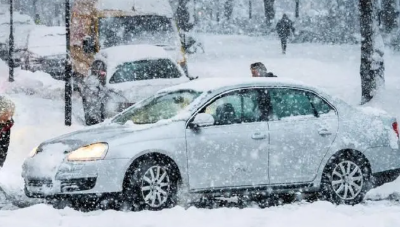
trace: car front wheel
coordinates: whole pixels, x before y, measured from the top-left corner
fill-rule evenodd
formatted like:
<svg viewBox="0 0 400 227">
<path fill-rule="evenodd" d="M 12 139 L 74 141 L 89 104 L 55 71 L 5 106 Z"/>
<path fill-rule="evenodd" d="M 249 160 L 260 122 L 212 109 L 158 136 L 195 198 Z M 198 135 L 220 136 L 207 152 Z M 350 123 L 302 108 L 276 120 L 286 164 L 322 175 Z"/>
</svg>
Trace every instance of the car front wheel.
<svg viewBox="0 0 400 227">
<path fill-rule="evenodd" d="M 324 170 L 322 177 L 321 194 L 322 198 L 336 204 L 343 204 L 354 205 L 363 201 L 365 195 L 370 188 L 371 172 L 368 162 L 362 157 L 360 155 L 344 153 L 330 160 Z"/>
<path fill-rule="evenodd" d="M 125 197 L 133 201 L 134 207 L 140 210 L 146 209 L 147 210 L 159 210 L 176 206 L 177 199 L 177 175 L 175 170 L 170 163 L 160 160 L 147 160 L 139 163 L 128 175 L 128 181 L 127 190 L 125 190 Z"/>
</svg>

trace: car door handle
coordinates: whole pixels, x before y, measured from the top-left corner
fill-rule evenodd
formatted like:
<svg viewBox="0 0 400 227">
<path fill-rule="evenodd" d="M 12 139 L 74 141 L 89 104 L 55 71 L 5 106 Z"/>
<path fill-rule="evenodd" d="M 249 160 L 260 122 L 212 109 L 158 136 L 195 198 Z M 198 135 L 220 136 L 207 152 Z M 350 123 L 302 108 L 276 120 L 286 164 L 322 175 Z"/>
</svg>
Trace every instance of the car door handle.
<svg viewBox="0 0 400 227">
<path fill-rule="evenodd" d="M 331 133 L 328 129 L 320 129 L 318 133 L 322 136 L 327 136 L 332 135 L 332 131 Z"/>
<path fill-rule="evenodd" d="M 261 140 L 266 138 L 267 137 L 265 133 L 255 133 L 252 135 L 252 139 L 257 140 Z"/>
</svg>

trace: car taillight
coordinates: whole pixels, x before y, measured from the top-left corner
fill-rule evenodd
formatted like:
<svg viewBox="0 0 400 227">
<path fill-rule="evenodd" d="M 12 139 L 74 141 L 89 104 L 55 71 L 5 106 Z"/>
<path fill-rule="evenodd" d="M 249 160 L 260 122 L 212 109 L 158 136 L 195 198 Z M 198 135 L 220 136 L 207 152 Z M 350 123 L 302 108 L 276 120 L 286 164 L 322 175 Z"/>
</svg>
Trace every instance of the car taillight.
<svg viewBox="0 0 400 227">
<path fill-rule="evenodd" d="M 395 121 L 392 125 L 392 127 L 396 134 L 399 139 L 399 132 L 398 123 L 396 122 Z"/>
</svg>

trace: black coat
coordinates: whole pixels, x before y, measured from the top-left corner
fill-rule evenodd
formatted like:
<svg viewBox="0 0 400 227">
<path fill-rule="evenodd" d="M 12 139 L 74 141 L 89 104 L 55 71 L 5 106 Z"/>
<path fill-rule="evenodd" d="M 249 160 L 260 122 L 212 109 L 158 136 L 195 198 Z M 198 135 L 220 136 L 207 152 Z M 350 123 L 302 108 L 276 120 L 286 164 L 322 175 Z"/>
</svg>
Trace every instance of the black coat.
<svg viewBox="0 0 400 227">
<path fill-rule="evenodd" d="M 290 35 L 292 31 L 294 34 L 295 28 L 294 30 L 293 22 L 288 18 L 282 18 L 277 24 L 276 29 L 280 38 L 283 39 L 287 39 Z"/>
</svg>

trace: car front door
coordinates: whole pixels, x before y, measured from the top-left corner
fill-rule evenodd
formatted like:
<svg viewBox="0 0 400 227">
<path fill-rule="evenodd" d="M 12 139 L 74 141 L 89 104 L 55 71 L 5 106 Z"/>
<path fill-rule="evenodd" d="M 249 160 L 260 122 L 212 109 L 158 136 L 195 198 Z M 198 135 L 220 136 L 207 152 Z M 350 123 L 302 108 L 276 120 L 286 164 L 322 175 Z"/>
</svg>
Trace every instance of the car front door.
<svg viewBox="0 0 400 227">
<path fill-rule="evenodd" d="M 199 113 L 209 113 L 215 118 L 215 125 L 194 129 L 186 128 L 189 181 L 191 190 L 204 190 L 237 187 L 251 187 L 269 184 L 268 169 L 268 124 L 261 110 L 262 106 L 259 105 L 262 96 L 260 90 L 256 89 L 247 89 L 243 90 L 238 90 L 219 95 L 201 109 Z"/>
<path fill-rule="evenodd" d="M 285 184 L 311 182 L 315 177 L 321 161 L 335 139 L 338 127 L 338 117 L 335 110 L 325 101 L 321 98 L 313 93 L 301 90 L 281 88 L 270 89 L 272 112 L 269 122 L 270 132 L 270 160 L 269 171 L 271 184 Z"/>
</svg>

